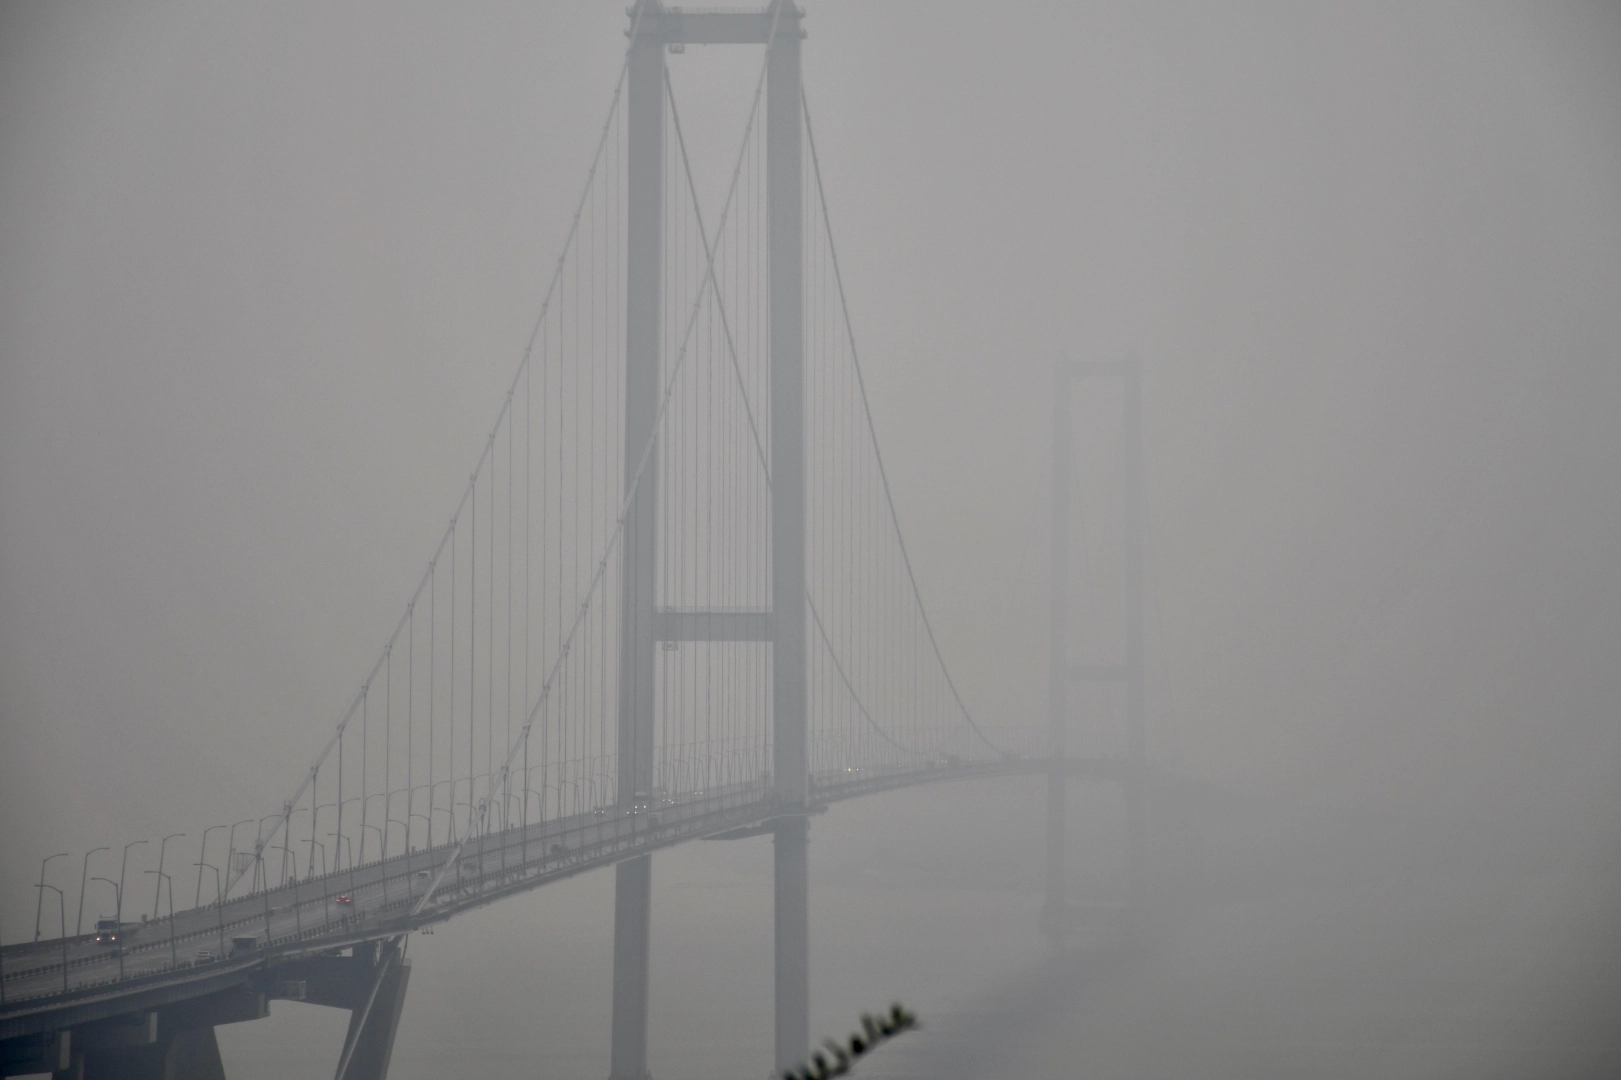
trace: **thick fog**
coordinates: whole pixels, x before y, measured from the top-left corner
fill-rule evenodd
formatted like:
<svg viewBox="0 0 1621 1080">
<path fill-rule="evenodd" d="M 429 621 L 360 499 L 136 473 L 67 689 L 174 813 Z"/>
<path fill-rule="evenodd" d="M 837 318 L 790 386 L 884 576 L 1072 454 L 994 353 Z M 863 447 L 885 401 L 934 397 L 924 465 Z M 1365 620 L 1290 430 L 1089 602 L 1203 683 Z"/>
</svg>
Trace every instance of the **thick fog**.
<svg viewBox="0 0 1621 1080">
<path fill-rule="evenodd" d="M 1055 953 L 1040 935 L 1043 781 L 1030 777 L 932 787 L 841 804 L 812 823 L 813 1033 L 841 1034 L 865 1007 L 914 1002 L 926 1027 L 862 1071 L 1020 1076 L 1613 1075 L 1621 1061 L 1621 210 L 1621 10 L 1612 4 L 810 3 L 805 4 L 804 85 L 876 425 L 920 586 L 963 697 L 997 724 L 1045 724 L 1054 364 L 1140 357 L 1143 375 L 1149 753 L 1189 782 L 1193 831 L 1164 844 L 1148 944 Z M 0 941 L 32 937 L 39 859 L 116 845 L 275 811 L 331 732 L 431 553 L 510 380 L 564 238 L 625 49 L 625 5 L 603 2 L 426 5 L 29 3 L 0 6 Z M 420 939 L 394 1075 L 606 1075 L 612 875 L 599 872 L 492 907 Z M 771 1051 L 769 840 L 687 845 L 655 858 L 652 1071 L 662 1078 L 765 1075 Z M 668 58 L 705 201 L 718 203 L 759 66 L 758 49 L 691 47 Z M 231 1076 L 325 1075 L 343 1038 L 341 1014 L 280 1004 L 270 1020 L 220 1030 Z M 1109 561 L 1119 398 L 1088 383 L 1076 386 L 1081 520 Z M 1119 900 L 1118 798 L 1099 788 L 1072 802 L 1071 889 L 1081 900 Z M 1116 647 L 1119 579 L 1071 566 L 1076 649 Z M 1077 692 L 1074 732 L 1106 742 L 1111 702 Z"/>
</svg>

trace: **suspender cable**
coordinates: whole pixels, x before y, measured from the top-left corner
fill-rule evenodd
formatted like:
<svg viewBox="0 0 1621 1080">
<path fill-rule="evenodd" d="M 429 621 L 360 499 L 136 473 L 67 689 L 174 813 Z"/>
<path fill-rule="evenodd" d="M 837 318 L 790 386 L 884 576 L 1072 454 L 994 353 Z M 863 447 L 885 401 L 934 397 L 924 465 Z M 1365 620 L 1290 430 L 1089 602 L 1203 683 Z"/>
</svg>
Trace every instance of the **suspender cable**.
<svg viewBox="0 0 1621 1080">
<path fill-rule="evenodd" d="M 688 316 L 680 347 L 662 393 L 651 430 L 640 455 L 636 469 L 619 508 L 614 529 L 610 533 L 558 654 L 525 721 L 523 733 L 527 735 L 548 698 L 572 646 L 591 609 L 591 601 L 605 576 L 609 562 L 623 535 L 626 520 L 658 439 L 681 371 L 687 356 L 699 313 L 713 277 L 713 251 L 708 255 L 708 273 Z M 431 899 L 451 866 L 456 864 L 467 842 L 465 835 L 442 863 L 429 885 L 412 909 L 412 915 L 418 914 Z M 477 811 L 481 825 L 488 817 L 491 800 L 498 784 L 505 787 L 518 748 L 510 747 L 499 771 L 490 776 L 488 790 Z M 718 233 L 724 233 L 744 159 L 741 148 L 718 225 Z M 763 64 L 744 132 L 753 129 L 765 80 L 766 69 Z"/>
<path fill-rule="evenodd" d="M 580 219 L 580 208 L 592 189 L 605 144 L 622 96 L 629 62 L 628 52 L 619 74 L 581 197 L 560 253 L 557 265 L 528 338 L 513 385 L 529 364 L 535 342 L 559 283 L 566 258 L 573 245 Z M 403 612 L 356 697 L 344 714 L 333 734 L 284 806 L 269 834 L 256 838 L 255 856 L 259 858 L 278 832 L 286 827 L 293 808 L 314 781 L 318 768 L 335 746 L 357 709 L 362 708 L 366 689 L 384 663 L 387 648 L 396 640 L 408 616 Z M 432 567 L 453 533 L 456 519 L 472 495 L 473 483 L 471 479 L 451 520 L 411 597 L 413 602 L 427 583 Z M 508 395 L 492 428 L 492 434 L 505 417 L 512 398 Z M 485 459 L 482 454 L 473 474 L 475 481 Z M 488 454 L 491 443 L 487 442 L 484 453 Z"/>
<path fill-rule="evenodd" d="M 708 271 L 707 283 L 715 295 L 732 370 L 736 378 L 756 456 L 761 468 L 764 482 L 769 493 L 771 484 L 769 463 L 747 391 L 730 326 L 714 273 L 715 254 L 703 225 L 702 215 L 693 186 L 691 168 L 678 115 L 675 109 L 673 90 L 667 69 L 665 73 L 674 131 L 689 189 L 693 192 L 693 211 L 702 240 Z M 844 671 L 807 589 L 806 600 L 822 638 L 842 679 Z M 844 684 L 869 724 L 888 742 L 903 750 L 872 717 L 847 677 Z"/>
<path fill-rule="evenodd" d="M 954 682 L 946 665 L 925 608 L 901 530 L 891 488 L 882 462 L 881 451 L 860 365 L 844 286 L 837 257 L 806 96 L 801 90 L 801 101 L 807 144 L 811 158 L 829 253 L 863 411 L 885 500 L 895 531 L 898 547 L 925 632 L 952 694 L 965 720 L 982 742 L 998 754 L 1009 754 L 988 737 L 974 720 Z"/>
</svg>

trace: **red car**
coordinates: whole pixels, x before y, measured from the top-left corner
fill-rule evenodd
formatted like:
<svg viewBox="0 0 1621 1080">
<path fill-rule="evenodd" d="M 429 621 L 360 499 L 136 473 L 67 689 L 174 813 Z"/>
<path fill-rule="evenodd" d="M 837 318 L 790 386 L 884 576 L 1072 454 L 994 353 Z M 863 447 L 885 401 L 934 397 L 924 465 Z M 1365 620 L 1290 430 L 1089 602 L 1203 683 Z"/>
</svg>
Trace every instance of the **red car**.
<svg viewBox="0 0 1621 1080">
<path fill-rule="evenodd" d="M 336 903 L 347 906 L 353 903 L 352 897 L 348 894 L 341 894 L 336 899 Z"/>
</svg>

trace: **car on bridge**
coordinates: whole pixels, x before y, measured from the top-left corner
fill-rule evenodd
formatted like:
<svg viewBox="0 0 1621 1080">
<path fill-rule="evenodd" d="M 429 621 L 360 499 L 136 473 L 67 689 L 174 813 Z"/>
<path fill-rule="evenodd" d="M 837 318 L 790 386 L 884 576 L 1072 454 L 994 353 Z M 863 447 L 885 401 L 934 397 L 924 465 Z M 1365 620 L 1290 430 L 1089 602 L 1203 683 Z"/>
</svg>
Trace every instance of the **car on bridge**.
<svg viewBox="0 0 1621 1080">
<path fill-rule="evenodd" d="M 115 944 L 120 940 L 122 927 L 116 918 L 97 919 L 96 925 L 95 940 L 97 944 Z"/>
<path fill-rule="evenodd" d="M 339 905 L 344 906 L 351 906 L 354 900 L 350 894 L 341 894 L 335 898 L 335 902 Z"/>
</svg>

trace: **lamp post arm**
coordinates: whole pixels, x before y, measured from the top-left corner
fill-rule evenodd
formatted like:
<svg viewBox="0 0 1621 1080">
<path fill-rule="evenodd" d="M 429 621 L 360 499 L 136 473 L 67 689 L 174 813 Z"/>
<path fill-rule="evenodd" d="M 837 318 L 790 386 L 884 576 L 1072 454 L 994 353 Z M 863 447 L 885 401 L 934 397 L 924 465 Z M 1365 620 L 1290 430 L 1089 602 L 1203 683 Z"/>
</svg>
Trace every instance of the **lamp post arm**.
<svg viewBox="0 0 1621 1080">
<path fill-rule="evenodd" d="M 40 938 L 40 925 L 43 895 L 46 887 L 44 883 L 46 868 L 49 862 L 58 857 L 64 857 L 69 853 L 58 853 L 47 856 L 42 860 L 36 907 L 36 923 L 33 940 L 37 942 Z"/>
<path fill-rule="evenodd" d="M 68 989 L 68 967 L 67 938 L 65 930 L 65 895 L 62 890 L 56 887 L 42 882 L 39 887 L 42 899 L 44 890 L 49 889 L 57 894 L 59 899 L 59 919 L 62 957 L 61 964 L 62 968 L 63 992 L 66 993 Z"/>
<path fill-rule="evenodd" d="M 163 867 L 167 841 L 174 838 L 183 837 L 185 833 L 176 833 L 164 837 L 160 843 L 160 857 L 157 871 L 159 878 L 155 889 L 153 915 L 154 920 L 158 919 L 159 903 L 161 895 Z M 171 909 L 172 907 L 172 894 L 171 896 Z"/>
<path fill-rule="evenodd" d="M 85 855 L 82 867 L 78 914 L 76 921 L 75 937 L 82 935 L 82 919 L 84 904 L 84 896 L 87 878 L 88 862 L 90 856 L 98 852 L 110 850 L 106 845 L 88 851 Z"/>
</svg>

